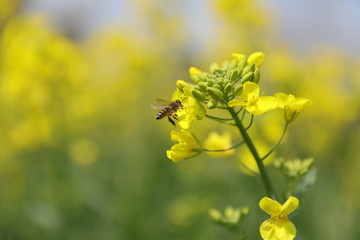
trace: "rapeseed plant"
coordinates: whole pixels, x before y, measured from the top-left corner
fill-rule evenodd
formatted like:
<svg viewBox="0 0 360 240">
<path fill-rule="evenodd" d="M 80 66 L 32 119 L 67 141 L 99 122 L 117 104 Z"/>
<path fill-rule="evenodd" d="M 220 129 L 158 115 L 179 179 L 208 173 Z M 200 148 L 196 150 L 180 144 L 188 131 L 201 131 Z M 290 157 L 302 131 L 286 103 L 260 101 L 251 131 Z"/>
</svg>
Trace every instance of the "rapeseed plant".
<svg viewBox="0 0 360 240">
<path fill-rule="evenodd" d="M 236 149 L 243 145 L 247 153 L 241 150 L 239 156 L 241 169 L 246 173 L 252 175 L 259 175 L 265 188 L 266 196 L 260 202 L 260 207 L 273 217 L 260 225 L 260 234 L 264 240 L 276 240 L 280 239 L 289 240 L 293 239 L 296 234 L 295 226 L 289 221 L 287 216 L 298 206 L 299 200 L 291 195 L 293 188 L 287 188 L 281 195 L 289 198 L 283 206 L 276 201 L 279 199 L 266 167 L 272 162 L 270 155 L 277 149 L 285 134 L 289 124 L 295 121 L 301 111 L 312 103 L 309 99 L 301 98 L 296 98 L 293 94 L 277 93 L 272 96 L 265 96 L 260 90 L 260 72 L 259 68 L 266 56 L 261 52 L 256 52 L 247 57 L 243 54 L 233 53 L 232 59 L 225 61 L 221 64 L 216 63 L 210 64 L 210 72 L 205 72 L 193 67 L 188 70 L 193 83 L 188 83 L 182 80 L 176 82 L 177 88 L 172 97 L 172 101 L 180 101 L 183 106 L 172 113 L 182 129 L 178 131 L 171 131 L 171 140 L 178 141 L 166 154 L 168 158 L 175 162 L 195 157 L 204 152 L 213 157 L 228 157 L 233 156 Z M 248 130 L 252 127 L 254 120 L 254 115 L 262 115 L 277 109 L 284 109 L 284 128 L 277 141 L 271 149 L 264 144 L 258 144 L 262 141 L 251 136 Z M 193 122 L 205 119 L 205 118 L 235 127 L 243 140 L 233 145 L 230 133 L 219 134 L 215 131 L 211 132 L 203 145 L 194 134 L 189 132 Z M 212 209 L 210 213 L 212 221 L 226 228 L 243 239 L 247 238 L 244 230 L 238 227 L 244 220 L 239 209 L 227 208 L 224 218 L 218 210 Z M 292 182 L 288 186 L 293 187 L 295 181 L 286 176 L 290 173 L 299 173 L 295 176 L 299 178 L 308 172 L 311 165 L 306 162 L 293 164 L 281 163 L 285 170 L 281 172 L 286 177 L 285 181 Z M 214 108 L 224 112 L 228 117 L 209 114 Z M 298 196 L 303 194 L 297 191 Z"/>
</svg>

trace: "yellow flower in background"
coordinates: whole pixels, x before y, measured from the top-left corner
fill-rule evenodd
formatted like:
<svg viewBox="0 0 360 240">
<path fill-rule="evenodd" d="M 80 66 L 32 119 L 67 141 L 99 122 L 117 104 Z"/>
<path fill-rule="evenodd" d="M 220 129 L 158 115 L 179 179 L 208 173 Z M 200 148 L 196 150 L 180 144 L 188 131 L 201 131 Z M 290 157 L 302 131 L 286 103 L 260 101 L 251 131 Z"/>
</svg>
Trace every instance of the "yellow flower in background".
<svg viewBox="0 0 360 240">
<path fill-rule="evenodd" d="M 231 147 L 232 147 L 231 138 L 230 134 L 226 133 L 225 133 L 221 135 L 218 133 L 214 131 L 212 131 L 207 138 L 204 143 L 204 147 L 207 149 L 212 150 L 216 150 L 227 149 Z M 215 152 L 207 152 L 210 156 L 215 157 L 228 157 L 234 154 L 235 150 L 233 148 L 232 150 Z"/>
<path fill-rule="evenodd" d="M 251 82 L 246 82 L 243 86 L 243 90 L 239 100 L 235 99 L 229 101 L 228 105 L 229 107 L 240 106 L 244 106 L 246 111 L 249 113 L 254 114 L 263 114 L 269 111 L 270 110 L 277 108 L 278 104 L 278 100 L 273 96 L 259 96 L 260 90 L 259 86 L 255 83 Z"/>
<path fill-rule="evenodd" d="M 259 173 L 259 171 L 257 163 L 252 154 L 247 146 L 245 146 L 239 149 L 239 162 L 238 166 L 241 171 L 248 175 L 253 175 Z M 260 157 L 264 155 L 269 151 L 270 147 L 266 144 L 263 142 L 258 140 L 254 140 L 254 143 L 260 156 Z M 275 157 L 274 153 L 268 157 L 264 160 L 263 159 L 263 164 L 266 166 L 271 164 Z"/>
<path fill-rule="evenodd" d="M 267 197 L 262 198 L 259 203 L 260 208 L 270 215 L 271 215 L 271 218 L 262 223 L 260 227 L 260 231 L 261 237 L 265 240 L 291 240 L 295 238 L 296 234 L 296 229 L 293 223 L 288 220 L 288 215 L 294 211 L 299 205 L 299 201 L 296 197 L 290 196 L 288 200 L 282 205 L 278 202 Z"/>
<path fill-rule="evenodd" d="M 278 100 L 279 104 L 279 108 L 281 108 L 285 110 L 284 114 L 285 118 L 286 121 L 290 123 L 291 122 L 295 120 L 299 114 L 303 109 L 311 104 L 311 101 L 307 99 L 303 98 L 295 98 L 295 96 L 291 94 L 279 93 L 275 94 L 275 96 Z"/>
<path fill-rule="evenodd" d="M 178 111 L 177 114 L 179 118 L 179 125 L 184 129 L 188 129 L 190 126 L 191 122 L 203 119 L 205 116 L 206 110 L 201 103 L 200 103 L 193 97 L 192 92 L 193 85 L 192 85 L 181 80 L 178 80 L 176 84 L 178 88 L 177 89 L 173 94 L 172 99 L 173 101 L 177 100 L 181 101 L 184 108 Z"/>
<path fill-rule="evenodd" d="M 247 62 L 250 63 L 254 63 L 257 68 L 260 67 L 265 57 L 265 54 L 261 52 L 256 52 L 252 54 L 248 57 Z"/>
<path fill-rule="evenodd" d="M 171 139 L 172 141 L 176 141 L 180 142 L 172 146 L 170 150 L 167 150 L 166 154 L 168 158 L 175 162 L 177 162 L 189 156 L 193 151 L 195 149 L 199 147 L 198 141 L 196 139 L 193 134 L 183 129 L 182 128 L 181 132 L 173 131 L 171 133 Z"/>
</svg>

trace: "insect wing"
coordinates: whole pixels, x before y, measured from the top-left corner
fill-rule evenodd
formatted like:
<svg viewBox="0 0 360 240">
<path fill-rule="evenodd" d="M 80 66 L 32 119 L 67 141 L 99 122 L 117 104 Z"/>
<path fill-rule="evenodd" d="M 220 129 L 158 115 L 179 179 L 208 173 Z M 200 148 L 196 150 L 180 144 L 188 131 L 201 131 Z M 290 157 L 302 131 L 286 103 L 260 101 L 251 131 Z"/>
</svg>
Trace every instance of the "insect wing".
<svg viewBox="0 0 360 240">
<path fill-rule="evenodd" d="M 168 105 L 156 104 L 151 104 L 150 106 L 154 109 L 159 110 L 163 109 Z"/>
<path fill-rule="evenodd" d="M 163 99 L 156 99 L 156 102 L 159 104 L 165 105 L 165 106 L 169 105 L 170 102 Z"/>
<path fill-rule="evenodd" d="M 153 104 L 150 106 L 154 109 L 158 109 L 159 110 L 164 108 L 168 106 L 169 104 L 169 102 L 163 99 L 156 99 L 157 104 Z"/>
</svg>

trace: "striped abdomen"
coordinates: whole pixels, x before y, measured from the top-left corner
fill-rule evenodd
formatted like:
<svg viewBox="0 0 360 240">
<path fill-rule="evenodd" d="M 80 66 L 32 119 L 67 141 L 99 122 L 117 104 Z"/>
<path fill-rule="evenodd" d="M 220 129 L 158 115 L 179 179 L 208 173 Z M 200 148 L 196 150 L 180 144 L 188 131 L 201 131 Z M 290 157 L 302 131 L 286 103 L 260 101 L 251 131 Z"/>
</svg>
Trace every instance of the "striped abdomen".
<svg viewBox="0 0 360 240">
<path fill-rule="evenodd" d="M 156 119 L 158 120 L 163 118 L 167 116 L 170 116 L 172 111 L 170 107 L 167 107 L 163 109 L 157 114 Z"/>
</svg>

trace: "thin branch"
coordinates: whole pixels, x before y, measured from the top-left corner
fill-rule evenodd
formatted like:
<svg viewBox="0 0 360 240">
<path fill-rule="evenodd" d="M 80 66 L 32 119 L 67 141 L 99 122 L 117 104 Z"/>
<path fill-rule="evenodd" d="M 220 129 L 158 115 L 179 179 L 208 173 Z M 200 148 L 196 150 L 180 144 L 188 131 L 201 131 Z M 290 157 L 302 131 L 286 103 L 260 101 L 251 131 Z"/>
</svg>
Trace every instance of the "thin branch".
<svg viewBox="0 0 360 240">
<path fill-rule="evenodd" d="M 244 129 L 247 130 L 252 126 L 254 116 L 252 113 L 249 125 Z"/>
<path fill-rule="evenodd" d="M 198 151 L 200 152 L 196 152 L 194 155 L 184 158 L 185 159 L 190 159 L 195 157 L 199 155 L 200 153 L 201 155 L 201 151 Z"/>
<path fill-rule="evenodd" d="M 206 117 L 216 120 L 226 121 L 230 121 L 234 119 L 232 118 L 222 118 L 206 114 L 205 115 Z"/>
<path fill-rule="evenodd" d="M 225 124 L 233 126 L 237 126 L 233 123 L 227 122 L 225 122 L 230 120 L 221 120 L 215 117 L 209 116 L 211 115 L 207 115 L 205 116 L 212 120 Z"/>
<path fill-rule="evenodd" d="M 213 152 L 221 152 L 231 150 L 236 148 L 240 146 L 246 142 L 243 141 L 229 148 L 225 149 L 215 149 L 217 150 L 209 149 L 202 149 L 202 151 Z"/>
<path fill-rule="evenodd" d="M 270 156 L 273 151 L 278 147 L 284 136 L 286 132 L 288 126 L 288 122 L 286 122 L 286 123 L 283 130 L 282 134 L 278 141 L 274 146 L 266 155 L 261 158 L 262 162 L 263 161 L 269 156 Z"/>
</svg>

